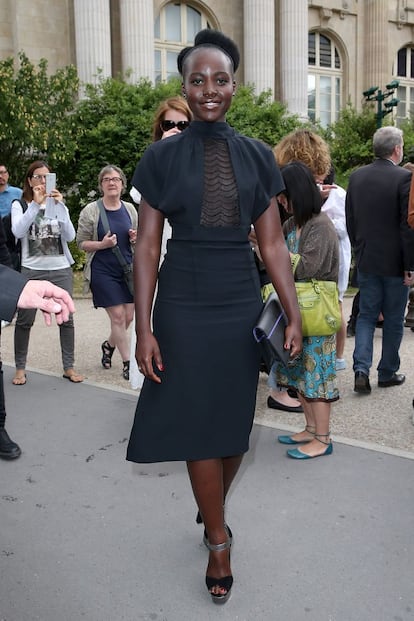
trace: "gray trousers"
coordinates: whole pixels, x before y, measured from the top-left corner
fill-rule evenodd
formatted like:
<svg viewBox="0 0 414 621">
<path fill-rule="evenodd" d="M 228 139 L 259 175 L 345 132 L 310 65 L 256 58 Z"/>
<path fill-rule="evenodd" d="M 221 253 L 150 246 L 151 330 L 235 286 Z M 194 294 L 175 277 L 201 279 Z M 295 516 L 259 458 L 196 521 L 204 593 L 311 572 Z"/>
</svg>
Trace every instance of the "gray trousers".
<svg viewBox="0 0 414 621">
<path fill-rule="evenodd" d="M 15 363 L 16 369 L 25 369 L 31 328 L 33 325 L 37 311 L 30 309 L 19 309 L 17 314 L 14 337 L 14 343 Z M 47 280 L 64 289 L 71 295 L 73 291 L 73 273 L 71 267 L 58 270 L 33 270 L 22 267 L 21 271 L 24 276 L 31 280 Z M 73 317 L 71 314 L 69 320 L 59 326 L 63 368 L 66 369 L 74 367 L 74 326 Z"/>
</svg>

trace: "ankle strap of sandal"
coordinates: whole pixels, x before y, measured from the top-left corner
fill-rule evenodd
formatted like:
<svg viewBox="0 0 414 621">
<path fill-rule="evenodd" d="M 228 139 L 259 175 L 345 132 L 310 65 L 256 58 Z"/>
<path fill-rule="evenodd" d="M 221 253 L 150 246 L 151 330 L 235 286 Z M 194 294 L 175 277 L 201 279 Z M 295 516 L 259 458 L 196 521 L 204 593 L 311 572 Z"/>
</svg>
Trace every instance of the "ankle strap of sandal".
<svg viewBox="0 0 414 621">
<path fill-rule="evenodd" d="M 218 552 L 226 550 L 230 548 L 232 543 L 230 538 L 228 538 L 226 542 L 218 544 L 211 544 L 207 539 L 207 543 L 206 541 L 205 544 L 210 551 Z"/>
<path fill-rule="evenodd" d="M 328 445 L 330 444 L 330 440 L 329 441 L 325 441 L 320 438 L 326 438 L 330 439 L 330 434 L 330 433 L 327 434 L 314 434 L 316 439 L 323 444 Z"/>
<path fill-rule="evenodd" d="M 315 426 L 307 425 L 306 424 L 305 429 L 306 431 L 314 435 L 315 435 L 315 431 L 316 427 Z"/>
</svg>

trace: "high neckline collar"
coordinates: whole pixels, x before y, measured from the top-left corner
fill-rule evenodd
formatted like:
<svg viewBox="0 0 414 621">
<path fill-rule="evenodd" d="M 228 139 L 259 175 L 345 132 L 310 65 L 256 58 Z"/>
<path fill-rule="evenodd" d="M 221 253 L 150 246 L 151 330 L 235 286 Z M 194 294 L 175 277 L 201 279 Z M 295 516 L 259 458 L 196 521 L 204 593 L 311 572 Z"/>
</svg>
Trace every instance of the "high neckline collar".
<svg viewBox="0 0 414 621">
<path fill-rule="evenodd" d="M 220 138 L 225 139 L 231 136 L 235 133 L 234 129 L 226 122 L 214 122 L 192 121 L 189 127 L 186 131 L 190 131 L 192 133 L 203 137 L 207 137 Z"/>
</svg>

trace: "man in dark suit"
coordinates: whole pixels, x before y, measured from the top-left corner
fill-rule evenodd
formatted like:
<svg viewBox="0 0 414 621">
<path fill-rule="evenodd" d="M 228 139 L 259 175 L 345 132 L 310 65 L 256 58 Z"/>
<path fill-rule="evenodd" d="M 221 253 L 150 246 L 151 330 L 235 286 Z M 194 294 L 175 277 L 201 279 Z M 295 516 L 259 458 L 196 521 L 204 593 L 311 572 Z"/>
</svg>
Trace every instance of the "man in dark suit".
<svg viewBox="0 0 414 621">
<path fill-rule="evenodd" d="M 355 391 L 364 394 L 370 393 L 369 375 L 373 354 L 373 337 L 378 317 L 382 311 L 384 319 L 382 334 L 382 354 L 378 366 L 378 386 L 385 387 L 400 385 L 405 381 L 405 376 L 397 372 L 400 366 L 399 349 L 403 334 L 404 318 L 408 295 L 408 287 L 414 283 L 414 232 L 407 225 L 407 211 L 411 172 L 399 166 L 403 157 L 403 135 L 401 130 L 395 127 L 387 126 L 377 130 L 373 136 L 374 162 L 355 171 L 350 178 L 346 199 L 346 216 L 348 232 L 355 256 L 360 294 L 360 306 L 356 327 L 354 355 Z"/>
</svg>

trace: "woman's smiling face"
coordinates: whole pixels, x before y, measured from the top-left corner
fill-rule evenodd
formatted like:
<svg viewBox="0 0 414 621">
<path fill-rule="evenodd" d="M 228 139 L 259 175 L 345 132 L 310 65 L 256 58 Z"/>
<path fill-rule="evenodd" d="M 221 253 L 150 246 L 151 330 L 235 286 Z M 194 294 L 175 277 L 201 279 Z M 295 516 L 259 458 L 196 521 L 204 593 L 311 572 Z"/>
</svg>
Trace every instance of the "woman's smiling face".
<svg viewBox="0 0 414 621">
<path fill-rule="evenodd" d="M 225 121 L 226 113 L 230 107 L 235 89 L 234 73 L 231 59 L 219 48 L 203 46 L 190 52 L 183 65 L 183 93 L 186 97 L 195 121 L 220 122 Z"/>
</svg>

